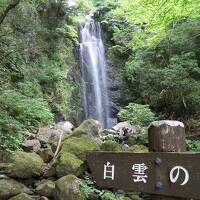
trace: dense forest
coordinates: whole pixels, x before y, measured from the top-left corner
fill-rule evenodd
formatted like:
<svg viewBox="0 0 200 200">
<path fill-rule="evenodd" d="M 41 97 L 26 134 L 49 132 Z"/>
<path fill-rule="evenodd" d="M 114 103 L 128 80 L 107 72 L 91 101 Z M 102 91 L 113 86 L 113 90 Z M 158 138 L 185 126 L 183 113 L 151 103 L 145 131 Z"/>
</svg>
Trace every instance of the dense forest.
<svg viewBox="0 0 200 200">
<path fill-rule="evenodd" d="M 45 0 L 29 1 L 7 1 L 1 0 L 0 5 L 1 20 L 0 27 L 1 58 L 0 65 L 1 69 L 0 86 L 1 95 L 0 100 L 0 122 L 1 126 L 0 143 L 1 149 L 16 149 L 22 141 L 27 132 L 34 131 L 39 127 L 52 124 L 59 119 L 72 119 L 78 123 L 81 114 L 78 74 L 78 36 L 77 23 L 83 21 L 89 12 L 96 12 L 95 16 L 102 24 L 108 59 L 112 61 L 113 79 L 120 81 L 120 88 L 112 93 L 117 101 L 117 112 L 129 103 L 145 104 L 149 106 L 159 119 L 169 118 L 184 121 L 190 131 L 198 131 L 200 123 L 199 119 L 200 105 L 200 53 L 199 4 L 198 0 L 194 1 L 181 0 L 177 1 L 117 1 L 113 0 L 97 1 L 77 1 L 75 7 L 68 7 L 67 1 L 49 1 Z"/>
<path fill-rule="evenodd" d="M 83 127 L 88 131 L 88 126 L 84 127 L 84 111 L 82 107 L 80 57 L 79 52 L 80 40 L 79 25 L 85 23 L 92 12 L 93 19 L 101 25 L 103 40 L 109 73 L 109 93 L 111 100 L 111 107 L 112 117 L 116 118 L 118 122 L 128 121 L 131 125 L 139 127 L 140 133 L 129 141 L 127 145 L 138 145 L 138 148 L 146 151 L 147 141 L 146 135 L 147 127 L 151 121 L 165 119 L 181 121 L 185 124 L 188 150 L 196 151 L 200 150 L 200 99 L 200 0 L 78 0 L 74 1 L 60 0 L 0 0 L 0 152 L 10 153 L 23 148 L 23 144 L 26 139 L 32 137 L 43 127 L 55 128 L 57 123 L 61 121 L 69 121 L 76 126 Z M 86 180 L 82 187 L 90 194 L 95 192 L 105 200 L 119 199 L 113 193 L 102 191 L 94 188 L 90 180 Z M 75 142 L 73 137 L 66 141 L 61 151 L 74 143 L 81 144 L 81 134 L 76 128 L 75 135 L 80 137 Z M 100 150 L 121 150 L 117 143 L 110 141 Z M 133 197 L 123 197 L 124 200 L 139 199 L 137 195 Z M 94 141 L 89 144 L 91 150 L 98 145 Z M 92 122 L 88 122 L 90 128 L 97 128 Z M 67 155 L 73 162 L 77 159 L 72 155 Z M 82 195 L 73 200 L 84 200 Z M 59 162 L 65 162 L 61 155 Z M 61 175 L 56 175 L 61 178 L 63 174 L 61 169 Z M 65 197 L 58 197 L 56 199 L 61 200 Z M 1 198 L 7 200 L 7 196 Z M 79 163 L 83 164 L 80 158 Z M 91 195 L 88 199 L 92 199 Z"/>
</svg>

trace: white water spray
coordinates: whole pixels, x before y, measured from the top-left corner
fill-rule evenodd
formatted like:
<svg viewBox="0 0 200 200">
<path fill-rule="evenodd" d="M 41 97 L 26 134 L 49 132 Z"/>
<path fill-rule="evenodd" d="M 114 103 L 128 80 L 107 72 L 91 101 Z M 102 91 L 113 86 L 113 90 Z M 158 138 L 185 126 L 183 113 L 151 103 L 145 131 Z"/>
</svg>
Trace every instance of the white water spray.
<svg viewBox="0 0 200 200">
<path fill-rule="evenodd" d="M 107 80 L 107 75 L 106 68 L 107 68 L 105 55 L 105 51 L 101 35 L 101 28 L 99 23 L 95 22 L 90 18 L 85 25 L 80 27 L 80 40 L 81 38 L 80 51 L 81 72 L 82 80 L 82 96 L 85 118 L 92 118 L 100 121 L 103 127 L 108 127 L 110 115 L 110 104 L 108 95 Z"/>
</svg>

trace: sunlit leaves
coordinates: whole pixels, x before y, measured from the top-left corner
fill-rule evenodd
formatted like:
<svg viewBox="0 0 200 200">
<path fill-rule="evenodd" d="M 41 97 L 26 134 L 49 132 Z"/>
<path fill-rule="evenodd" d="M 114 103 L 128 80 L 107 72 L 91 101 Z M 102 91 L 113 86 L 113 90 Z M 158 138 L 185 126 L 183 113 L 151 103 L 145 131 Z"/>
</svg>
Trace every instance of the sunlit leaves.
<svg viewBox="0 0 200 200">
<path fill-rule="evenodd" d="M 177 23 L 180 19 L 189 17 L 194 18 L 200 16 L 200 2 L 197 0 L 133 0 L 135 1 L 129 0 L 121 0 L 121 6 L 114 11 L 113 14 L 114 16 L 119 18 L 121 17 L 125 18 L 130 23 L 140 24 L 144 24 L 146 32 L 149 32 L 149 36 L 147 39 L 149 45 L 156 45 L 165 35 L 166 31 L 170 29 L 175 27 Z M 140 34 L 144 34 L 141 31 Z"/>
</svg>

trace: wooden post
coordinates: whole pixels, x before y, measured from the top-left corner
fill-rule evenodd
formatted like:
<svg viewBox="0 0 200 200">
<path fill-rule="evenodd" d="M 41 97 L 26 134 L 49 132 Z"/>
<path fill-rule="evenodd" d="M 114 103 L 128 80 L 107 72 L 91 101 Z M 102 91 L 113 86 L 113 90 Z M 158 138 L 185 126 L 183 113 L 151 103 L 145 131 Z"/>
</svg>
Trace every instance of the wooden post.
<svg viewBox="0 0 200 200">
<path fill-rule="evenodd" d="M 182 152 L 186 151 L 185 138 L 185 130 L 184 125 L 182 122 L 176 121 L 167 120 L 163 120 L 161 121 L 156 121 L 151 123 L 148 130 L 149 140 L 149 151 L 156 152 Z M 183 200 L 183 198 L 179 198 L 169 197 L 158 195 L 152 195 L 151 198 L 153 200 Z"/>
</svg>

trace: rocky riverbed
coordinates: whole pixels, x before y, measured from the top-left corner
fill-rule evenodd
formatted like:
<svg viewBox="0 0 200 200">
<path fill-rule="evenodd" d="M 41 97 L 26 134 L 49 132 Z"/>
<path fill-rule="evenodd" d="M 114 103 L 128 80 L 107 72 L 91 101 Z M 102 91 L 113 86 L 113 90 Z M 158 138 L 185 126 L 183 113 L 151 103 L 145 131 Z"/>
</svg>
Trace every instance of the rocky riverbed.
<svg viewBox="0 0 200 200">
<path fill-rule="evenodd" d="M 101 125 L 95 120 L 90 119 L 83 122 L 80 126 L 76 128 L 69 122 L 60 122 L 53 128 L 45 127 L 38 130 L 37 134 L 30 134 L 22 147 L 23 150 L 14 152 L 10 154 L 2 152 L 0 154 L 0 200 L 29 200 L 33 199 L 38 200 L 90 200 L 94 199 L 110 200 L 114 194 L 110 192 L 110 198 L 99 194 L 95 194 L 95 191 L 87 191 L 86 187 L 85 187 L 89 179 L 92 185 L 88 185 L 88 188 L 95 188 L 95 183 L 92 182 L 86 160 L 86 154 L 91 151 L 97 151 L 101 150 L 106 151 L 123 151 L 142 152 L 147 151 L 145 140 L 145 133 L 140 133 L 144 130 L 140 127 L 132 126 L 126 122 L 121 123 L 109 130 L 102 130 Z M 140 199 L 138 195 L 134 194 L 128 194 L 123 193 L 123 200 L 135 200 Z M 101 191 L 102 189 L 98 187 L 97 191 Z"/>
</svg>

